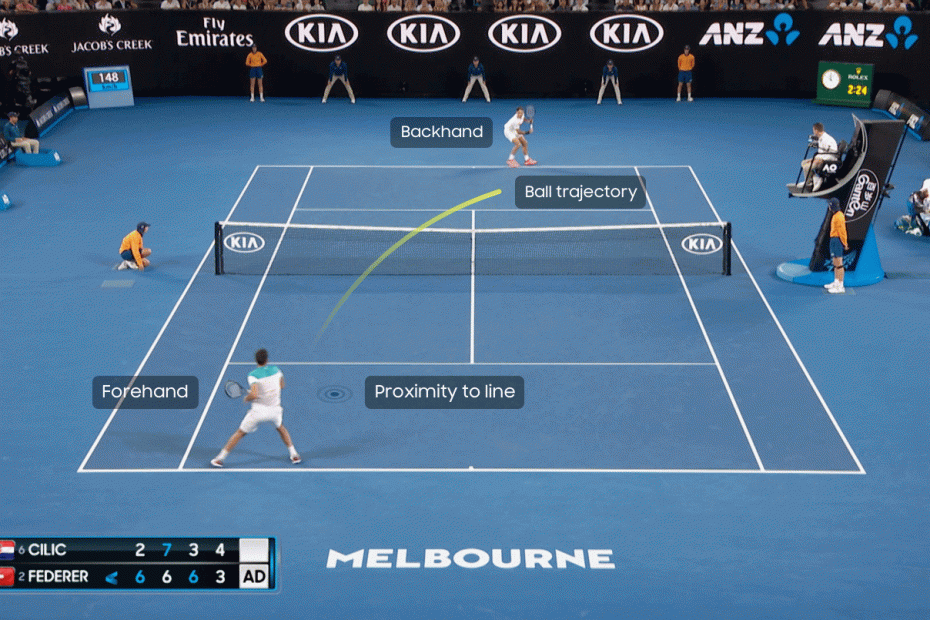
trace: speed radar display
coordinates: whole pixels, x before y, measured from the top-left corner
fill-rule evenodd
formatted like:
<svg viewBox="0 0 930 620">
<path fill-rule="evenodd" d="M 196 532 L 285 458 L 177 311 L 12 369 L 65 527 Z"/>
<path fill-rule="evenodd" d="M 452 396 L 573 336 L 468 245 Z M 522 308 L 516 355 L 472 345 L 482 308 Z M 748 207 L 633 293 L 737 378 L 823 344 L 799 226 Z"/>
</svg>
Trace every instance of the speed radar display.
<svg viewBox="0 0 930 620">
<path fill-rule="evenodd" d="M 820 61 L 818 72 L 817 95 L 815 102 L 820 104 L 867 108 L 871 106 L 873 85 L 873 64 L 858 64 Z"/>
</svg>

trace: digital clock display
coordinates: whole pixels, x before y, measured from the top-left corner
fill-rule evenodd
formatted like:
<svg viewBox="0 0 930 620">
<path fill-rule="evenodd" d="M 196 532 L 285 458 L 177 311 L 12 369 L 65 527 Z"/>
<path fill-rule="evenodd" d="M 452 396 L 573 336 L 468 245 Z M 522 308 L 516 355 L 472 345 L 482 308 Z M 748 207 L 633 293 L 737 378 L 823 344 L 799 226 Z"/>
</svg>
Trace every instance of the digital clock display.
<svg viewBox="0 0 930 620">
<path fill-rule="evenodd" d="M 99 71 L 90 73 L 90 85 L 91 91 L 97 92 L 109 90 L 128 90 L 129 87 L 126 72 L 122 70 L 114 70 L 112 71 Z"/>
</svg>

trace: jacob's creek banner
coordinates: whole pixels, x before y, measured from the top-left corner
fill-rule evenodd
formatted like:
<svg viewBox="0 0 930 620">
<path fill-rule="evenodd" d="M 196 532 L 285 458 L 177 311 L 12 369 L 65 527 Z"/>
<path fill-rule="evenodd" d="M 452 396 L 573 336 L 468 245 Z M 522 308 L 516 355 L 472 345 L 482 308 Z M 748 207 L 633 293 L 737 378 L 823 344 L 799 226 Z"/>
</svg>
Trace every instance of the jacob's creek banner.
<svg viewBox="0 0 930 620">
<path fill-rule="evenodd" d="M 287 12 L 189 11 L 141 10 L 0 16 L 0 59 L 23 53 L 36 76 L 79 76 L 82 66 L 130 65 L 137 95 L 195 94 L 200 95 L 242 94 L 247 75 L 243 60 L 254 43 L 269 60 L 265 73 L 266 90 L 276 96 L 320 96 L 334 53 L 343 55 L 355 92 L 364 97 L 414 95 L 461 96 L 466 82 L 466 67 L 476 54 L 486 68 L 489 87 L 495 97 L 591 95 L 608 57 L 618 65 L 624 96 L 670 96 L 677 80 L 676 58 L 688 44 L 696 58 L 694 85 L 699 96 L 752 95 L 814 97 L 819 60 L 874 64 L 876 89 L 884 88 L 919 102 L 930 101 L 930 81 L 923 77 L 930 44 L 930 15 L 817 12 L 648 13 L 524 14 L 462 13 L 417 15 L 389 13 L 304 14 Z"/>
</svg>

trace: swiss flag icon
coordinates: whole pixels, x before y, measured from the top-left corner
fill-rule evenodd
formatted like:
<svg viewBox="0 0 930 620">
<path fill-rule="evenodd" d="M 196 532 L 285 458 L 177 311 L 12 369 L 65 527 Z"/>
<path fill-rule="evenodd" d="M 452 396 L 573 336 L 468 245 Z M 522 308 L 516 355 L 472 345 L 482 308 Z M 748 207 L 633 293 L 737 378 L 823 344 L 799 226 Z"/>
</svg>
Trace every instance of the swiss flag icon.
<svg viewBox="0 0 930 620">
<path fill-rule="evenodd" d="M 0 567 L 0 587 L 10 587 L 14 585 L 14 579 L 15 571 L 13 567 Z"/>
</svg>

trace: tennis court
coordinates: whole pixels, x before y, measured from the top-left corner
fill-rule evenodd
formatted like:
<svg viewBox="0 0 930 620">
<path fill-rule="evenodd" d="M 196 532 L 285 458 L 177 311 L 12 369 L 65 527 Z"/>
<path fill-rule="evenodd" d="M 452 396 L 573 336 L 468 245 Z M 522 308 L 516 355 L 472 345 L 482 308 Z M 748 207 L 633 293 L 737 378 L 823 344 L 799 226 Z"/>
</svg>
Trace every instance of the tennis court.
<svg viewBox="0 0 930 620">
<path fill-rule="evenodd" d="M 270 98 L 264 108 L 233 99 L 138 100 L 135 108 L 75 112 L 43 140 L 66 159 L 57 169 L 4 168 L 0 173 L 15 207 L 0 214 L 5 234 L 0 259 L 6 270 L 3 372 L 17 391 L 7 414 L 0 470 L 10 486 L 0 514 L 0 536 L 276 537 L 278 589 L 268 592 L 0 591 L 5 617 L 49 619 L 65 617 L 196 617 L 202 608 L 237 620 L 269 615 L 332 619 L 771 618 L 925 618 L 927 606 L 927 419 L 921 391 L 911 389 L 899 368 L 921 368 L 926 348 L 909 330 L 925 321 L 929 276 L 923 242 L 892 230 L 905 190 L 896 190 L 876 217 L 875 231 L 887 280 L 837 296 L 780 281 L 774 266 L 810 254 L 823 206 L 785 197 L 812 120 L 850 130 L 849 112 L 798 101 L 736 100 L 632 100 L 591 113 L 592 101 L 548 101 L 530 145 L 540 167 L 508 170 L 503 149 L 437 152 L 389 147 L 386 129 L 394 116 L 460 115 L 460 101 L 331 101 L 324 110 L 300 100 Z M 426 275 L 435 260 L 419 257 L 422 273 L 387 275 L 404 248 L 389 256 L 338 306 L 360 275 L 274 274 L 280 259 L 313 253 L 301 226 L 414 228 L 464 202 L 497 189 L 502 193 L 453 213 L 432 227 L 464 230 L 480 258 L 486 230 L 732 222 L 731 276 L 685 250 L 674 228 L 629 252 L 605 246 L 619 257 L 610 275 L 501 273 Z M 523 377 L 525 401 L 521 409 L 368 409 L 364 389 L 368 377 L 496 377 Z M 517 175 L 641 175 L 649 199 L 643 209 L 521 209 L 514 206 Z M 219 470 L 209 463 L 243 417 L 244 405 L 222 393 L 225 380 L 244 381 L 261 346 L 285 374 L 284 419 L 305 462 L 293 467 L 275 431 L 265 427 L 242 440 Z M 200 404 L 193 410 L 94 410 L 88 388 L 97 375 L 197 376 Z M 215 273 L 214 222 L 290 223 L 275 261 L 257 258 L 246 273 Z M 115 244 L 142 219 L 152 222 L 153 269 L 116 272 Z M 901 154 L 893 181 L 900 189 L 925 179 L 928 144 L 910 140 Z M 507 233 L 508 245 L 566 268 L 552 236 L 537 244 Z M 404 234 L 361 245 L 371 263 Z M 496 120 L 512 115 L 512 101 L 493 102 L 480 111 Z M 165 145 L 198 140 L 197 156 L 176 157 Z M 425 566 L 435 549 L 460 559 L 442 568 Z M 68 249 L 50 264 L 43 252 L 54 237 Z M 242 143 L 243 132 L 277 140 Z M 560 140 L 553 123 L 577 140 Z"/>
<path fill-rule="evenodd" d="M 162 432 L 173 439 L 146 450 L 118 448 L 125 434 L 158 431 L 147 416 L 115 410 L 80 471 L 208 469 L 208 461 L 235 426 L 242 405 L 222 397 L 221 384 L 249 372 L 253 350 L 266 346 L 287 376 L 288 425 L 294 435 L 324 439 L 305 448 L 310 472 L 341 470 L 452 470 L 763 471 L 820 471 L 863 474 L 862 467 L 751 276 L 740 262 L 728 277 L 719 271 L 720 258 L 707 259 L 714 267 L 688 276 L 681 269 L 691 257 L 681 242 L 690 229 L 667 228 L 650 240 L 665 257 L 661 269 L 646 257 L 625 256 L 620 275 L 429 275 L 438 256 L 423 255 L 420 267 L 426 275 L 380 275 L 376 268 L 350 297 L 317 342 L 317 334 L 356 275 L 266 275 L 285 254 L 300 256 L 299 228 L 258 229 L 267 251 L 240 259 L 252 262 L 255 275 L 213 275 L 209 259 L 202 264 L 139 374 L 177 374 L 190 360 L 177 360 L 177 349 L 196 330 L 228 335 L 200 348 L 198 367 L 218 369 L 200 376 L 205 402 L 199 420 L 188 413 L 161 415 Z M 325 166 L 257 166 L 226 220 L 293 225 L 415 226 L 474 195 L 503 186 L 504 193 L 442 220 L 442 227 L 468 229 L 530 228 L 507 254 L 529 247 L 535 264 L 545 260 L 531 237 L 541 227 L 721 221 L 690 167 L 623 168 L 644 178 L 648 208 L 628 211 L 583 210 L 540 211 L 515 209 L 512 174 L 497 167 L 347 167 Z M 365 408 L 364 380 L 370 376 L 521 376 L 525 382 L 525 406 L 514 411 L 404 410 L 387 412 Z M 228 468 L 284 468 L 275 448 L 276 437 L 258 435 L 249 452 L 230 456 Z M 535 173 L 589 175 L 618 169 L 550 168 Z M 640 244 L 620 239 L 609 250 L 620 255 L 641 251 Z M 362 205 L 341 187 L 373 184 Z M 795 397 L 773 408 L 776 393 L 788 386 Z M 369 263 L 387 247 L 373 242 Z M 554 257 L 567 240 L 548 241 Z M 777 381 L 765 369 L 783 368 Z M 220 308 L 206 300 L 224 296 Z"/>
</svg>

